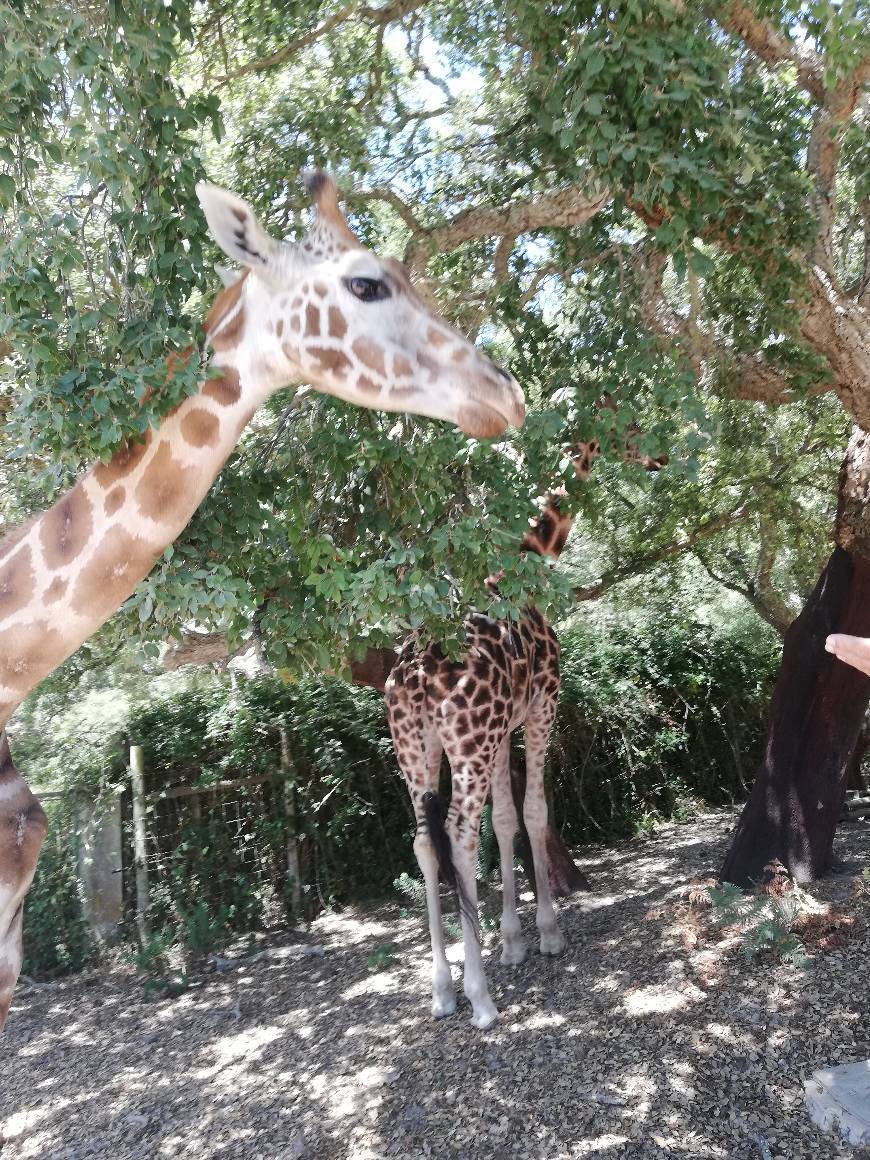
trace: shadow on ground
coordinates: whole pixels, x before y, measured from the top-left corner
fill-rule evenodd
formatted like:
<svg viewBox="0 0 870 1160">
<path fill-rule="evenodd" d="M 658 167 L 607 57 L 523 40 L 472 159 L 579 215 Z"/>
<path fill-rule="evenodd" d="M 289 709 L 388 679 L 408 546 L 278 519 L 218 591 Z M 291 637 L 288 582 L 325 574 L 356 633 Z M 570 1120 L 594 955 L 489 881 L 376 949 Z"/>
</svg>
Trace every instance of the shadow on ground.
<svg viewBox="0 0 870 1160">
<path fill-rule="evenodd" d="M 494 940 L 486 963 L 502 1020 L 487 1034 L 472 1029 L 464 1001 L 452 1018 L 436 1024 L 428 1017 L 428 943 L 422 914 L 402 918 L 398 905 L 322 917 L 305 938 L 324 947 L 324 957 L 309 956 L 292 943 L 205 980 L 177 998 L 145 1003 L 140 982 L 128 969 L 89 974 L 22 994 L 14 1003 L 0 1058 L 0 1123 L 3 1160 L 174 1157 L 363 1160 L 385 1157 L 518 1158 L 631 1158 L 832 1160 L 861 1154 L 810 1125 L 803 1107 L 803 1081 L 816 1067 L 870 1057 L 870 1029 L 866 1015 L 866 967 L 870 942 L 865 932 L 802 970 L 769 962 L 748 966 L 730 949 L 707 943 L 688 948 L 672 937 L 666 911 L 688 881 L 715 873 L 735 816 L 721 813 L 663 829 L 654 839 L 580 852 L 595 891 L 563 903 L 560 917 L 570 944 L 563 958 L 548 961 L 533 951 L 522 967 L 501 968 Z M 854 866 L 870 861 L 870 826 L 845 826 L 838 853 Z M 823 899 L 845 893 L 846 882 L 833 879 L 818 888 Z M 522 921 L 531 941 L 533 907 L 526 901 Z"/>
</svg>

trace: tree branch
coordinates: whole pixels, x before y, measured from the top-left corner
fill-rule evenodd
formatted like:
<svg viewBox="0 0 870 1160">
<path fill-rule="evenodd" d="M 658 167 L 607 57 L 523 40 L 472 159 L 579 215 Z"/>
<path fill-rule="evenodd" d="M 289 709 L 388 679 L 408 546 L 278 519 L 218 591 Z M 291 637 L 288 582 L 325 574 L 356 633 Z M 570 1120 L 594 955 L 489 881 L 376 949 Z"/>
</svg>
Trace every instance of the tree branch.
<svg viewBox="0 0 870 1160">
<path fill-rule="evenodd" d="M 579 601 L 597 600 L 607 591 L 617 584 L 647 571 L 659 563 L 673 558 L 692 550 L 697 543 L 718 533 L 746 518 L 750 513 L 749 504 L 743 504 L 732 512 L 724 513 L 705 522 L 691 532 L 681 536 L 668 543 L 625 562 L 606 572 L 594 583 L 574 589 L 574 596 Z"/>
<path fill-rule="evenodd" d="M 824 100 L 825 94 L 823 61 L 819 55 L 810 49 L 798 47 L 791 39 L 773 27 L 771 23 L 755 13 L 750 5 L 739 0 L 731 0 L 723 6 L 715 5 L 710 10 L 710 14 L 722 27 L 743 41 L 750 50 L 772 68 L 785 64 L 793 66 L 796 70 L 800 85 L 820 102 Z"/>
<path fill-rule="evenodd" d="M 608 191 L 591 193 L 585 188 L 572 186 L 565 189 L 536 195 L 499 206 L 475 206 L 460 212 L 443 225 L 427 229 L 410 240 L 405 252 L 405 261 L 411 270 L 421 274 L 431 253 L 449 251 L 468 241 L 491 237 L 517 237 L 541 228 L 569 228 L 585 224 L 611 199 Z"/>
</svg>

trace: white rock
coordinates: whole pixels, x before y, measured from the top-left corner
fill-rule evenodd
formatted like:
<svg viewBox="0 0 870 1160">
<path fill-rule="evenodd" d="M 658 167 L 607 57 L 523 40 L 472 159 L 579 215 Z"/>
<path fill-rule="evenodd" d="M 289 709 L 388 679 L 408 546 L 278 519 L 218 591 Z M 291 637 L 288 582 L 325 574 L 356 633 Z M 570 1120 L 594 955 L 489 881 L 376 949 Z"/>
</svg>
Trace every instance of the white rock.
<svg viewBox="0 0 870 1160">
<path fill-rule="evenodd" d="M 824 1130 L 836 1129 L 845 1140 L 853 1145 L 870 1144 L 870 1060 L 827 1068 L 814 1072 L 811 1078 L 804 1083 L 806 1105 L 813 1122 Z"/>
</svg>

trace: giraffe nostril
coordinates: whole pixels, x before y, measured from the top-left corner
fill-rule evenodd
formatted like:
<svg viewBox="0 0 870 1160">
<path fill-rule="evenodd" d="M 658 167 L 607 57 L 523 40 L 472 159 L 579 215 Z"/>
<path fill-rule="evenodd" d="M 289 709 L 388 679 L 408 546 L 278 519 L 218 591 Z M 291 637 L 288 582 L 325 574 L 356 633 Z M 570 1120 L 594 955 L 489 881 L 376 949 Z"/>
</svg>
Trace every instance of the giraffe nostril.
<svg viewBox="0 0 870 1160">
<path fill-rule="evenodd" d="M 501 367 L 496 364 L 493 364 L 494 368 L 498 375 L 508 382 L 512 381 L 513 377 L 508 371 Z"/>
</svg>

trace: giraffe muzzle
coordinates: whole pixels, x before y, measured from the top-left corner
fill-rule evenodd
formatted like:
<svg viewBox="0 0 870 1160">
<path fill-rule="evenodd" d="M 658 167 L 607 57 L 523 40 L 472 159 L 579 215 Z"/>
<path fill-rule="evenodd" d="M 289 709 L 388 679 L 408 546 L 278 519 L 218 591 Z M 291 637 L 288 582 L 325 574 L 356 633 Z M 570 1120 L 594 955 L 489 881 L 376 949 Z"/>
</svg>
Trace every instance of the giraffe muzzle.
<svg viewBox="0 0 870 1160">
<path fill-rule="evenodd" d="M 458 412 L 456 423 L 465 434 L 479 438 L 489 438 L 502 434 L 508 426 L 521 427 L 525 418 L 525 406 L 523 393 L 513 376 L 499 367 L 494 366 L 498 379 L 488 376 L 478 378 Z"/>
</svg>

